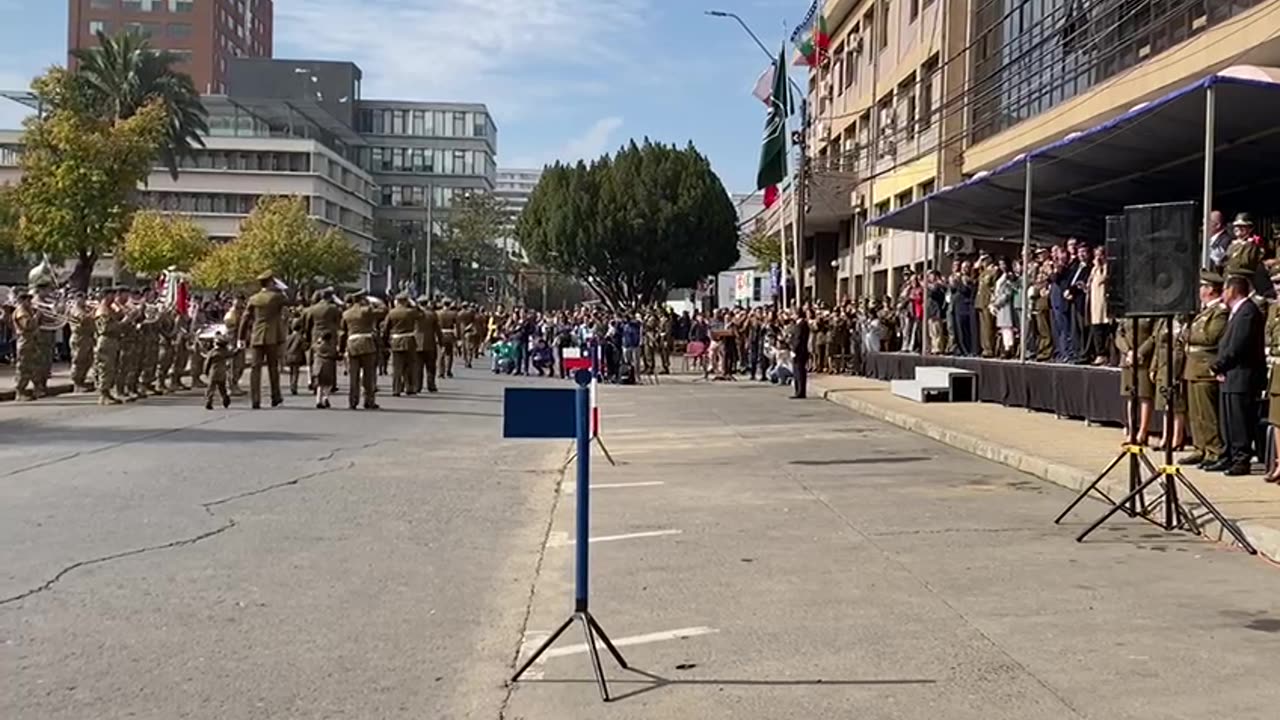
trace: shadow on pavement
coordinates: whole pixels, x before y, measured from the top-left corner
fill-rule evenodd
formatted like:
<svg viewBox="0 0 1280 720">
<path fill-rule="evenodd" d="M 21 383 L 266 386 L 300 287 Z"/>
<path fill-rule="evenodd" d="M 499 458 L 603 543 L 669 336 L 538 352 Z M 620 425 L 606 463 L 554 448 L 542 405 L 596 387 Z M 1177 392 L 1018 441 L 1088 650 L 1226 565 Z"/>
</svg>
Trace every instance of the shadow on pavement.
<svg viewBox="0 0 1280 720">
<path fill-rule="evenodd" d="M 122 444 L 144 440 L 150 442 L 203 443 L 214 444 L 231 443 L 298 442 L 315 440 L 330 436 L 308 433 L 264 431 L 219 430 L 195 427 L 189 428 L 141 428 L 93 427 L 75 428 L 30 424 L 21 428 L 21 432 L 6 432 L 6 442 L 21 442 L 25 439 L 37 444 L 86 441 Z"/>
<path fill-rule="evenodd" d="M 614 702 L 636 697 L 655 690 L 670 686 L 715 686 L 760 687 L 876 686 L 913 685 L 935 685 L 937 680 L 908 678 L 898 679 L 829 680 L 819 678 L 778 680 L 762 679 L 676 679 L 668 678 L 636 668 L 627 668 L 628 672 L 643 676 L 646 680 L 631 680 L 609 679 L 609 685 L 642 685 L 638 688 L 611 697 Z M 595 679 L 543 679 L 522 681 L 531 684 L 537 683 L 546 684 L 597 684 Z"/>
<path fill-rule="evenodd" d="M 896 464 L 929 461 L 935 459 L 928 456 L 889 456 L 891 457 L 822 460 L 794 460 L 789 463 L 793 465 L 806 466 L 858 465 L 869 464 Z"/>
</svg>

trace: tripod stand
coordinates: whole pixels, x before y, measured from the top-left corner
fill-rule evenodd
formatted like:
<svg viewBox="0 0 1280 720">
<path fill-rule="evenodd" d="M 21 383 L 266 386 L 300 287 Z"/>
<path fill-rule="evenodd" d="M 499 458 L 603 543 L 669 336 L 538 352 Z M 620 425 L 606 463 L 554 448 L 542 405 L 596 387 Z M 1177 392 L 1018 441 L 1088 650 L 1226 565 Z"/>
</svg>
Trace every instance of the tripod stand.
<svg viewBox="0 0 1280 720">
<path fill-rule="evenodd" d="M 1147 455 L 1145 446 L 1138 442 L 1139 410 L 1138 384 L 1136 374 L 1138 370 L 1134 367 L 1135 376 L 1130 384 L 1128 396 L 1128 437 L 1120 452 L 1102 472 L 1087 486 L 1076 497 L 1054 520 L 1054 524 L 1060 524 L 1072 510 L 1092 492 L 1096 492 L 1108 503 L 1116 507 L 1123 507 L 1124 512 L 1131 517 L 1146 517 L 1148 510 L 1145 495 L 1133 493 L 1143 482 L 1142 468 L 1151 474 L 1158 473 L 1157 469 Z M 1127 503 L 1117 503 L 1098 486 L 1127 458 L 1128 460 L 1128 483 L 1129 499 Z M 1138 336 L 1138 318 L 1130 318 L 1130 336 L 1136 343 Z"/>
<path fill-rule="evenodd" d="M 1221 513 L 1183 473 L 1180 467 L 1174 463 L 1172 438 L 1174 406 L 1178 391 L 1174 370 L 1174 348 L 1173 317 L 1167 317 L 1162 320 L 1170 324 L 1165 335 L 1165 365 L 1168 375 L 1162 391 L 1166 400 L 1166 411 L 1163 420 L 1164 452 L 1164 464 L 1079 535 L 1076 541 L 1081 542 L 1124 506 L 1132 504 L 1151 486 L 1159 482 L 1162 490 L 1163 521 L 1156 521 L 1146 517 L 1146 507 L 1142 516 L 1168 532 L 1183 528 L 1200 535 L 1204 534 L 1195 519 L 1179 500 L 1178 492 L 1179 486 L 1191 494 L 1206 512 L 1211 516 L 1250 554 L 1258 553 L 1235 524 L 1226 519 Z"/>
</svg>

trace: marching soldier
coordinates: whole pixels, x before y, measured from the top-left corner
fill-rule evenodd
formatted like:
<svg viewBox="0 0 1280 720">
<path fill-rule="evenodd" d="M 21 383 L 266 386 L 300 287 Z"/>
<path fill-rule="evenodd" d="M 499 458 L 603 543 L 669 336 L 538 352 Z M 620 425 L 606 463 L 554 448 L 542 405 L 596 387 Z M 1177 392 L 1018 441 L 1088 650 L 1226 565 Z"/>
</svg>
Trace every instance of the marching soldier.
<svg viewBox="0 0 1280 720">
<path fill-rule="evenodd" d="M 419 314 L 410 306 L 408 293 L 401 293 L 395 297 L 395 305 L 388 313 L 384 322 L 384 344 L 390 348 L 391 356 L 392 391 L 393 397 L 399 397 L 406 391 L 411 395 L 416 395 L 414 371 L 416 363 Z"/>
<path fill-rule="evenodd" d="M 1186 343 L 1187 327 L 1182 317 L 1155 319 L 1154 328 L 1151 374 L 1155 389 L 1155 408 L 1163 412 L 1173 411 L 1172 433 L 1170 437 L 1162 437 L 1162 447 L 1169 447 L 1179 452 L 1184 444 L 1188 406 L 1183 378 L 1186 359 Z M 1173 332 L 1173 358 L 1172 373 L 1167 365 L 1167 336 Z M 1174 394 L 1174 401 L 1171 409 L 1168 401 L 1170 394 Z"/>
<path fill-rule="evenodd" d="M 452 371 L 454 355 L 458 335 L 457 331 L 458 315 L 456 303 L 451 302 L 438 314 L 443 340 L 441 345 L 438 363 L 438 376 L 452 378 Z"/>
<path fill-rule="evenodd" d="M 176 312 L 172 308 L 164 307 L 161 312 L 156 322 L 157 345 L 156 384 L 156 393 L 163 394 L 170 392 L 169 381 L 176 355 L 175 351 L 177 334 Z"/>
<path fill-rule="evenodd" d="M 95 369 L 95 382 L 98 393 L 98 401 L 100 405 L 116 405 L 122 402 L 112 391 L 118 387 L 118 377 L 120 353 L 121 321 L 116 304 L 116 289 L 112 288 L 103 294 L 93 316 L 96 339 L 94 351 Z"/>
<path fill-rule="evenodd" d="M 421 391 L 424 374 L 428 393 L 438 393 L 436 377 L 439 349 L 444 341 L 440 320 L 436 311 L 424 296 L 420 301 L 419 327 L 417 331 L 419 353 L 417 387 Z"/>
<path fill-rule="evenodd" d="M 370 306 L 374 313 L 375 319 L 375 339 L 377 350 L 377 358 L 376 363 L 378 375 L 387 375 L 390 358 L 389 348 L 383 342 L 383 329 L 388 311 L 387 304 L 376 297 L 377 302 L 370 302 Z"/>
<path fill-rule="evenodd" d="M 75 392 L 81 393 L 90 391 L 88 376 L 93 364 L 95 341 L 95 320 L 82 294 L 77 294 L 68 313 L 68 319 L 70 328 L 71 378 Z"/>
<path fill-rule="evenodd" d="M 662 368 L 661 372 L 664 376 L 670 373 L 670 360 L 674 345 L 674 312 L 669 307 L 659 311 L 659 340 L 658 355 Z"/>
<path fill-rule="evenodd" d="M 121 317 L 119 324 L 119 362 L 116 376 L 117 378 L 116 393 L 119 398 L 126 401 L 133 401 L 139 398 L 137 385 L 140 369 L 137 350 L 139 339 L 139 322 L 142 309 L 134 301 L 132 290 L 128 288 L 122 288 L 120 292 Z"/>
<path fill-rule="evenodd" d="M 334 300 L 333 291 L 326 289 L 313 295 L 312 305 L 303 312 L 305 333 L 309 347 L 313 347 L 315 343 L 326 331 L 331 333 L 331 337 L 338 338 L 342 320 L 342 311 Z M 337 391 L 336 381 L 334 387 L 329 389 L 332 393 Z M 312 358 L 313 366 L 316 360 Z M 313 377 L 312 383 L 316 382 Z"/>
<path fill-rule="evenodd" d="M 978 264 L 980 268 L 975 298 L 975 309 L 978 319 L 981 354 L 982 358 L 991 358 L 995 356 L 996 337 L 995 326 L 995 320 L 990 308 L 994 297 L 994 289 L 998 273 L 997 267 L 985 253 L 979 257 Z"/>
<path fill-rule="evenodd" d="M 340 343 L 347 357 L 349 372 L 349 408 L 355 410 L 360 406 L 363 392 L 363 405 L 365 409 L 380 409 L 376 402 L 378 346 L 377 329 L 377 315 L 362 290 L 347 296 L 348 309 L 342 314 L 342 333 Z"/>
<path fill-rule="evenodd" d="M 139 350 L 139 359 L 140 363 L 139 378 L 140 395 L 144 398 L 151 394 L 157 394 L 155 383 L 158 363 L 159 345 L 158 318 L 149 316 L 145 308 L 154 306 L 155 296 L 153 291 L 147 290 L 142 301 L 144 310 L 139 330 L 141 344 Z"/>
<path fill-rule="evenodd" d="M 1127 435 L 1126 444 L 1146 445 L 1149 438 L 1149 430 L 1153 407 L 1154 386 L 1151 379 L 1150 370 L 1154 346 L 1153 321 L 1147 318 L 1121 320 L 1116 336 L 1115 344 L 1121 355 L 1122 379 L 1122 395 L 1126 401 L 1126 421 Z M 1128 405 L 1135 392 L 1137 397 L 1138 425 L 1135 429 L 1131 424 L 1134 409 Z"/>
<path fill-rule="evenodd" d="M 476 325 L 476 314 L 471 304 L 464 304 L 458 313 L 457 324 L 461 338 L 462 357 L 466 368 L 471 368 L 473 359 L 476 354 L 476 343 L 478 332 Z"/>
<path fill-rule="evenodd" d="M 40 335 L 38 311 L 32 305 L 32 295 L 28 292 L 21 292 L 17 298 L 17 305 L 12 313 L 12 320 L 16 336 L 16 375 L 15 398 L 20 401 L 27 401 L 36 399 L 38 387 L 36 378 L 39 371 Z M 29 391 L 28 386 L 34 388 Z"/>
<path fill-rule="evenodd" d="M 277 286 L 272 272 L 268 271 L 258 276 L 260 290 L 249 298 L 238 327 L 235 331 L 238 339 L 245 342 L 252 352 L 250 375 L 250 399 L 252 409 L 261 409 L 261 372 L 265 363 L 267 369 L 272 408 L 284 403 L 280 384 L 281 350 L 285 340 L 283 316 L 289 301 Z"/>
<path fill-rule="evenodd" d="M 1224 443 L 1220 431 L 1218 406 L 1219 384 L 1211 368 L 1216 359 L 1219 341 L 1225 331 L 1230 311 L 1221 300 L 1223 279 L 1220 274 L 1205 270 L 1201 275 L 1200 292 L 1201 308 L 1188 329 L 1184 378 L 1187 382 L 1187 409 L 1194 450 L 1178 460 L 1180 464 L 1205 466 L 1218 462 L 1224 451 Z M 1268 339 L 1271 327 L 1269 314 L 1268 319 Z"/>
</svg>

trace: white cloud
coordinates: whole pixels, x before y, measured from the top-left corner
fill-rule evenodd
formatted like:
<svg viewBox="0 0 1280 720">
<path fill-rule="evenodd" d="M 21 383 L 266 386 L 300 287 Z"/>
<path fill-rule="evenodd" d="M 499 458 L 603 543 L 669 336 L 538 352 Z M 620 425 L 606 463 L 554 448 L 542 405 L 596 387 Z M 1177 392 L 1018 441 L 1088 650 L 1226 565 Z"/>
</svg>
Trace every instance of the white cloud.
<svg viewBox="0 0 1280 720">
<path fill-rule="evenodd" d="M 599 82 L 582 76 L 593 70 L 626 62 L 617 48 L 630 32 L 643 24 L 648 0 L 363 0 L 276 0 L 277 56 L 280 46 L 303 48 L 308 55 L 355 62 L 366 72 L 364 96 L 488 102 L 500 116 L 510 116 L 543 103 L 561 102 L 568 96 L 600 93 L 604 90 Z"/>
<path fill-rule="evenodd" d="M 521 156 L 508 163 L 501 163 L 503 167 L 526 168 L 536 168 L 558 161 L 566 163 L 575 163 L 579 160 L 591 161 L 616 148 L 611 147 L 614 135 L 623 126 L 623 117 L 611 116 L 598 119 L 582 133 L 565 142 L 562 146 L 549 152 L 544 156 Z"/>
</svg>

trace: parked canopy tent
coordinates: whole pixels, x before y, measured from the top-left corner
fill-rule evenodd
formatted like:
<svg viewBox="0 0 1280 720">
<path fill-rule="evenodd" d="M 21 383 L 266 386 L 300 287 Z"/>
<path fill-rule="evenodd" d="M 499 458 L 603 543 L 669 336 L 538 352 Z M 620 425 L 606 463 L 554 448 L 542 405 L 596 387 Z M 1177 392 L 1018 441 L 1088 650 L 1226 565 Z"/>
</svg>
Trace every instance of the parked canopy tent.
<svg viewBox="0 0 1280 720">
<path fill-rule="evenodd" d="M 1196 200 L 1203 197 L 1207 89 L 1213 87 L 1215 111 L 1214 206 L 1227 211 L 1263 209 L 1274 204 L 1280 181 L 1280 88 L 1275 70 L 1243 66 L 1228 69 L 1148 103 L 1089 130 L 1073 134 L 955 186 L 948 187 L 869 223 L 876 226 L 913 231 L 925 231 L 924 205 L 928 203 L 928 231 L 969 237 L 1021 239 L 1023 234 L 1026 169 L 1028 158 L 1032 165 L 1031 231 L 1034 237 L 1050 241 L 1068 235 L 1101 239 L 1105 215 L 1119 213 L 1125 205 Z"/>
</svg>

